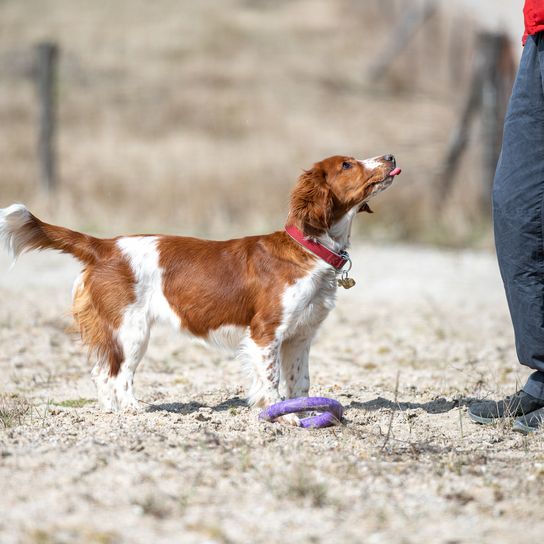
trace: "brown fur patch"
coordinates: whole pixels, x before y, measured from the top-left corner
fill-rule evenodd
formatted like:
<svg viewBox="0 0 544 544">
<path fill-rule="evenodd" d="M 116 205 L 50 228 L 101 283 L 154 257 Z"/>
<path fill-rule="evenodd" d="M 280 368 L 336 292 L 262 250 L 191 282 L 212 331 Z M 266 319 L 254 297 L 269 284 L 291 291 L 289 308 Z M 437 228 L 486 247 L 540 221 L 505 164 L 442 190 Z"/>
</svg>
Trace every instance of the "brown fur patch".
<svg viewBox="0 0 544 544">
<path fill-rule="evenodd" d="M 160 257 L 159 264 L 163 271 L 163 289 L 165 297 L 181 320 L 182 326 L 197 336 L 204 337 L 211 331 L 224 325 L 235 325 L 250 328 L 252 338 L 260 346 L 268 345 L 274 338 L 276 329 L 281 321 L 281 296 L 286 286 L 307 273 L 316 258 L 304 250 L 283 231 L 271 234 L 224 241 L 210 241 L 184 237 L 164 236 L 159 239 L 158 245 Z"/>
<path fill-rule="evenodd" d="M 122 321 L 123 313 L 127 306 L 135 300 L 134 286 L 135 280 L 129 264 L 116 245 L 116 239 L 100 239 L 62 227 L 47 224 L 29 213 L 28 220 L 19 229 L 19 237 L 24 241 L 21 250 L 44 249 L 54 249 L 71 254 L 86 265 L 82 275 L 82 281 L 74 293 L 73 308 L 73 316 L 83 342 L 89 349 L 89 353 L 97 356 L 99 360 L 108 364 L 110 376 L 116 376 L 124 359 L 123 352 L 116 335 Z"/>
<path fill-rule="evenodd" d="M 54 249 L 62 252 L 71 254 L 82 262 L 87 264 L 95 262 L 106 257 L 113 249 L 115 242 L 113 239 L 100 239 L 62 227 L 49 224 L 42 221 L 29 212 L 29 220 L 23 225 L 22 229 L 26 238 L 25 250 L 42 249 Z"/>
<path fill-rule="evenodd" d="M 117 376 L 124 358 L 123 350 L 117 338 L 117 333 L 122 321 L 123 313 L 127 306 L 135 301 L 135 295 L 134 291 L 135 279 L 128 263 L 123 257 L 119 250 L 115 248 L 109 259 L 87 266 L 82 275 L 82 280 L 74 295 L 73 306 L 73 316 L 83 342 L 88 347 L 89 352 L 108 364 L 110 376 Z"/>
</svg>

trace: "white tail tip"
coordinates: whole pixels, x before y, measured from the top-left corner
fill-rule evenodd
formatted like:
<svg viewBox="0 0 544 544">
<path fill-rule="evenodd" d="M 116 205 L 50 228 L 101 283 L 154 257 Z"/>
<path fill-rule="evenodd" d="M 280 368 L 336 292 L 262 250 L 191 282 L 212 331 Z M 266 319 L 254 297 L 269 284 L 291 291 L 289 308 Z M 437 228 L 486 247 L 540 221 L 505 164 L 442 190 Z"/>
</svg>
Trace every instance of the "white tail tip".
<svg viewBox="0 0 544 544">
<path fill-rule="evenodd" d="M 14 260 L 12 266 L 15 262 L 18 256 L 24 251 L 28 244 L 29 240 L 29 230 L 23 227 L 29 222 L 31 215 L 27 208 L 22 204 L 13 204 L 6 208 L 0 209 L 0 242 L 12 256 Z"/>
</svg>

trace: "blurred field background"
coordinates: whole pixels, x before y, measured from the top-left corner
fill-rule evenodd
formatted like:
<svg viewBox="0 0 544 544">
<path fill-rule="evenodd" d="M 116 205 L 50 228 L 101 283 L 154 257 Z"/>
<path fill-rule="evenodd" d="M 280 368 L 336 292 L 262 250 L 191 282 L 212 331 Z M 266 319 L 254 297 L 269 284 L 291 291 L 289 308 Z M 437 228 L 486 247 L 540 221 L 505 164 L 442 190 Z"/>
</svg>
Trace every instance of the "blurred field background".
<svg viewBox="0 0 544 544">
<path fill-rule="evenodd" d="M 0 544 L 107 544 L 277 542 L 453 544 L 537 541 L 544 529 L 540 514 L 544 483 L 543 433 L 527 437 L 510 432 L 509 421 L 483 427 L 470 424 L 464 407 L 476 398 L 500 398 L 525 381 L 527 370 L 515 366 L 514 338 L 495 258 L 486 250 L 438 250 L 414 245 L 380 246 L 382 240 L 491 248 L 490 209 L 482 204 L 482 187 L 491 190 L 483 168 L 482 114 L 476 114 L 451 193 L 439 199 L 446 152 L 470 89 L 481 30 L 506 31 L 516 63 L 521 52 L 522 0 L 436 0 L 436 9 L 407 43 L 394 48 L 394 60 L 380 77 L 370 71 L 398 35 L 400 22 L 416 9 L 431 5 L 429 0 L 112 0 L 0 0 L 0 207 L 21 200 L 43 219 L 100 235 L 159 231 L 221 238 L 282 228 L 290 189 L 302 169 L 330 154 L 343 153 L 363 158 L 393 152 L 404 171 L 391 188 L 371 202 L 376 214 L 360 214 L 352 252 L 357 287 L 338 293 L 338 307 L 328 318 L 312 349 L 312 394 L 335 397 L 346 406 L 345 426 L 314 432 L 259 422 L 256 411 L 245 406 L 240 367 L 227 355 L 215 354 L 158 326 L 137 379 L 137 396 L 150 407 L 144 414 L 100 414 L 85 352 L 65 331 L 70 324 L 65 309 L 78 264 L 64 256 L 29 254 L 9 273 L 7 254 L 0 259 L 0 327 L 0 513 Z M 58 44 L 58 188 L 49 194 L 40 186 L 37 147 L 36 45 L 46 40 Z"/>
<path fill-rule="evenodd" d="M 281 228 L 286 214 L 288 193 L 300 171 L 325 156 L 340 153 L 363 158 L 392 152 L 404 171 L 393 187 L 374 202 L 375 214 L 357 222 L 367 239 L 406 240 L 453 245 L 490 246 L 489 217 L 474 204 L 482 173 L 477 121 L 450 197 L 440 210 L 433 196 L 446 148 L 469 84 L 476 32 L 485 24 L 505 29 L 512 36 L 515 58 L 519 57 L 522 18 L 520 2 L 441 2 L 439 8 L 400 51 L 381 79 L 369 77 L 368 70 L 389 41 L 398 21 L 417 0 L 242 0 L 158 1 L 4 0 L 0 2 L 0 207 L 20 200 L 45 219 L 103 235 L 127 232 L 173 232 L 220 238 Z M 34 74 L 35 45 L 46 39 L 59 45 L 57 153 L 59 168 L 58 192 L 47 195 L 37 184 L 36 129 L 38 115 Z"/>
</svg>

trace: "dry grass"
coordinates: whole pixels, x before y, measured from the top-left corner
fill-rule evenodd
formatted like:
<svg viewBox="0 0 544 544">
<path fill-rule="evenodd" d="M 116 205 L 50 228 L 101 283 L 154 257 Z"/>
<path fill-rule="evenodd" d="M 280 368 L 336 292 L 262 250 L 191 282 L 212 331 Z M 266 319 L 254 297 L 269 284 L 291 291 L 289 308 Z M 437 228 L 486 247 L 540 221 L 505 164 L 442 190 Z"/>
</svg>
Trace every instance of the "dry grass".
<svg viewBox="0 0 544 544">
<path fill-rule="evenodd" d="M 9 395 L 0 395 L 0 423 L 4 429 L 7 429 L 21 424 L 31 411 L 31 404 L 24 398 L 14 394 Z"/>
<path fill-rule="evenodd" d="M 338 304 L 324 324 L 311 349 L 311 394 L 336 398 L 346 407 L 343 425 L 325 430 L 300 429 L 264 423 L 244 403 L 243 372 L 230 355 L 205 349 L 161 326 L 154 328 L 150 348 L 136 376 L 136 395 L 151 408 L 140 414 L 109 414 L 98 411 L 94 386 L 89 376 L 91 365 L 80 345 L 62 331 L 67 324 L 58 318 L 66 304 L 77 265 L 63 256 L 36 253 L 20 260 L 15 272 L 0 280 L 0 310 L 10 316 L 10 323 L 0 327 L 1 399 L 8 401 L 8 428 L 0 422 L 0 542 L 108 542 L 136 544 L 154 542 L 250 542 L 271 544 L 285 542 L 488 543 L 516 542 L 522 532 L 528 541 L 537 541 L 543 530 L 540 499 L 544 490 L 544 431 L 525 437 L 511 431 L 511 419 L 494 426 L 475 426 L 466 415 L 466 406 L 475 398 L 497 399 L 514 391 L 530 371 L 516 365 L 511 326 L 495 259 L 485 252 L 436 250 L 413 247 L 364 246 L 353 249 L 357 286 L 339 294 Z M 7 268 L 7 258 L 0 256 L 0 269 Z"/>
<path fill-rule="evenodd" d="M 379 213 L 365 221 L 377 237 L 414 238 L 436 241 L 482 239 L 481 230 L 475 233 L 470 184 L 476 181 L 475 155 L 469 156 L 460 175 L 463 180 L 445 221 L 440 224 L 428 199 L 466 78 L 472 37 L 471 26 L 439 14 L 402 52 L 381 84 L 365 79 L 369 64 L 386 41 L 393 17 L 407 8 L 408 2 L 391 3 L 386 11 L 379 1 L 332 0 L 188 2 L 120 0 L 114 3 L 55 0 L 5 0 L 0 9 L 0 205 L 22 200 L 50 220 L 101 233 L 162 230 L 223 236 L 281 227 L 286 210 L 287 194 L 299 172 L 321 157 L 339 152 L 365 157 L 394 151 L 405 171 L 400 182 L 374 205 Z M 53 200 L 37 191 L 34 149 L 36 106 L 31 78 L 32 46 L 44 38 L 58 41 L 62 50 L 58 88 L 60 124 L 58 144 L 61 190 Z M 455 74 L 443 60 L 457 57 Z"/>
<path fill-rule="evenodd" d="M 46 424 L 47 417 L 50 415 L 50 403 L 47 401 L 37 403 L 27 398 L 24 394 L 14 393 L 6 393 L 0 392 L 0 428 L 5 430 L 17 427 L 23 425 L 29 425 L 38 428 Z"/>
<path fill-rule="evenodd" d="M 70 408 L 81 408 L 89 404 L 94 404 L 96 400 L 92 399 L 82 398 L 75 399 L 69 399 L 62 401 L 56 401 L 51 402 L 52 405 L 61 407 Z"/>
</svg>

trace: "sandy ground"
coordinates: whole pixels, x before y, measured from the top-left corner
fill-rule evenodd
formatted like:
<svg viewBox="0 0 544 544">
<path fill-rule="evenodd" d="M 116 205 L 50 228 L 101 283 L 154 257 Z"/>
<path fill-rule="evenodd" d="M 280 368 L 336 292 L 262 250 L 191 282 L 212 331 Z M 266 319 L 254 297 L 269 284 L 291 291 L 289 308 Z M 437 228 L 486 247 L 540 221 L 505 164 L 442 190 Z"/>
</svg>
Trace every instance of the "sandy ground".
<svg viewBox="0 0 544 544">
<path fill-rule="evenodd" d="M 0 542 L 9 543 L 323 542 L 395 542 L 410 543 L 511 542 L 541 538 L 543 529 L 541 496 L 544 489 L 544 443 L 541 433 L 526 437 L 510 432 L 508 423 L 486 429 L 468 422 L 465 405 L 473 398 L 510 393 L 528 373 L 514 364 L 513 340 L 497 268 L 492 254 L 472 252 L 447 252 L 409 247 L 361 246 L 354 250 L 356 288 L 339 293 L 337 307 L 325 323 L 311 353 L 312 393 L 334 397 L 346 406 L 344 426 L 314 431 L 261 423 L 244 402 L 244 379 L 238 362 L 221 353 L 208 350 L 165 328 L 156 328 L 147 357 L 137 375 L 137 396 L 150 405 L 148 411 L 138 415 L 106 415 L 97 410 L 87 361 L 77 341 L 66 332 L 71 284 L 79 266 L 68 257 L 48 253 L 25 256 L 9 273 L 4 255 L 0 259 Z"/>
</svg>

